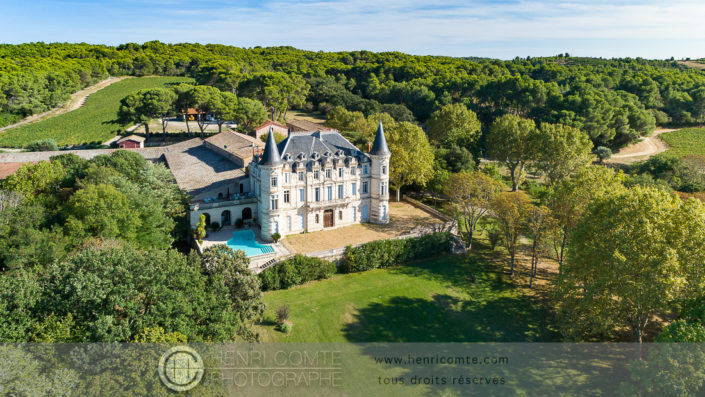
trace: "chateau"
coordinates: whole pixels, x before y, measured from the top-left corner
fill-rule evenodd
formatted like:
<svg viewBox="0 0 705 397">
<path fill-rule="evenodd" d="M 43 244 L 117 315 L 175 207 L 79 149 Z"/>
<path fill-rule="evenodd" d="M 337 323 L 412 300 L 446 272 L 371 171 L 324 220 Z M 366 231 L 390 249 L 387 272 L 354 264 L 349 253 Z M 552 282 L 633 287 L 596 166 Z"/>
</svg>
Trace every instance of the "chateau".
<svg viewBox="0 0 705 397">
<path fill-rule="evenodd" d="M 273 132 L 269 134 L 263 149 L 256 140 L 241 134 L 226 132 L 207 139 L 201 144 L 188 149 L 165 154 L 165 158 L 180 187 L 191 195 L 190 216 L 191 226 L 195 227 L 203 213 L 207 223 L 218 222 L 221 226 L 235 224 L 239 218 L 244 224 L 260 224 L 262 240 L 271 240 L 274 233 L 283 235 L 335 228 L 361 222 L 387 223 L 389 219 L 388 209 L 389 163 L 391 154 L 387 145 L 381 122 L 369 153 L 362 152 L 335 130 L 321 129 L 314 131 L 290 131 L 286 139 L 277 144 Z"/>
</svg>

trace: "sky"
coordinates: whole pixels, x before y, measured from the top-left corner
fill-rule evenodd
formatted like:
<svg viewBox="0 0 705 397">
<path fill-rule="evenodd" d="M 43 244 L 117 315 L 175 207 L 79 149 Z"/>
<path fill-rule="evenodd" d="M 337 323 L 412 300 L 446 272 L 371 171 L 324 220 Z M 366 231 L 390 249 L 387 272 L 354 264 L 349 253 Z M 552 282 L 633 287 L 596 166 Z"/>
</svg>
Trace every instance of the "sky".
<svg viewBox="0 0 705 397">
<path fill-rule="evenodd" d="M 26 42 L 82 42 L 113 45 L 129 42 L 141 43 L 152 40 L 173 43 L 185 42 L 216 43 L 244 47 L 285 45 L 308 50 L 336 51 L 341 50 L 398 51 L 412 54 L 511 59 L 518 56 L 549 56 L 567 52 L 574 56 L 666 58 L 705 58 L 705 0 L 569 0 L 565 1 L 543 0 L 445 0 L 429 1 L 407 0 L 304 0 L 294 1 L 272 0 L 219 1 L 145 0 L 0 0 L 0 42 L 14 44 Z"/>
</svg>

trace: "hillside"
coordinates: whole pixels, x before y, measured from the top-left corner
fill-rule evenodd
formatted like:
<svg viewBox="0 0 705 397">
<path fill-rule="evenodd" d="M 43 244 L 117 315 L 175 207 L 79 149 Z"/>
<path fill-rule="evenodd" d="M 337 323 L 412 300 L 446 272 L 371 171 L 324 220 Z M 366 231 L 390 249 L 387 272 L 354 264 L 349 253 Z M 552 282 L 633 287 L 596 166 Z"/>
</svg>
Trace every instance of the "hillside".
<svg viewBox="0 0 705 397">
<path fill-rule="evenodd" d="M 87 143 L 102 143 L 123 130 L 126 126 L 119 123 L 117 117 L 121 99 L 130 93 L 142 89 L 168 86 L 193 80 L 189 78 L 179 77 L 139 77 L 120 81 L 90 95 L 83 106 L 73 111 L 28 125 L 7 130 L 0 133 L 0 147 L 22 147 L 31 142 L 39 139 L 50 138 L 55 140 L 59 146 L 77 145 Z"/>
</svg>

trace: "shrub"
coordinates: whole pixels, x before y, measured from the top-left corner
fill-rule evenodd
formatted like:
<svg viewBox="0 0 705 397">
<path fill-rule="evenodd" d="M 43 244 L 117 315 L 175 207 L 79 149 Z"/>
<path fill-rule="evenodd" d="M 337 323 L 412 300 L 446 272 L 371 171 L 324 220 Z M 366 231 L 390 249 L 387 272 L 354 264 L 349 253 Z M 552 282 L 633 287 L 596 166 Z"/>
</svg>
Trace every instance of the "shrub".
<svg viewBox="0 0 705 397">
<path fill-rule="evenodd" d="M 655 340 L 658 342 L 690 343 L 700 343 L 705 342 L 705 329 L 700 323 L 689 323 L 681 319 L 676 321 L 675 321 L 664 328 Z"/>
<path fill-rule="evenodd" d="M 397 265 L 414 260 L 434 256 L 450 251 L 452 245 L 450 232 L 439 232 L 418 237 L 393 240 L 378 240 L 356 247 L 348 246 L 345 251 L 341 271 L 347 273 L 364 271 L 379 268 L 384 268 Z"/>
<path fill-rule="evenodd" d="M 287 320 L 278 325 L 280 331 L 284 333 L 289 333 L 291 330 L 294 324 Z"/>
<path fill-rule="evenodd" d="M 235 222 L 235 227 L 238 228 L 242 228 L 244 226 L 244 222 L 242 218 L 237 218 Z"/>
<path fill-rule="evenodd" d="M 220 226 L 218 222 L 211 222 L 210 225 L 211 230 L 216 231 L 218 231 L 220 228 Z"/>
<path fill-rule="evenodd" d="M 26 145 L 25 148 L 26 150 L 31 152 L 50 151 L 57 151 L 58 147 L 56 141 L 53 139 L 48 138 L 34 141 Z"/>
<path fill-rule="evenodd" d="M 282 236 L 278 233 L 276 232 L 271 235 L 271 236 L 273 240 L 275 243 L 278 242 L 281 237 Z"/>
<path fill-rule="evenodd" d="M 310 281 L 330 278 L 337 271 L 335 263 L 318 258 L 309 257 L 302 255 L 297 255 L 293 257 L 280 262 L 280 263 L 261 272 L 259 276 L 263 290 L 269 290 L 284 289 Z"/>
<path fill-rule="evenodd" d="M 600 163 L 603 163 L 605 159 L 606 160 L 612 157 L 612 152 L 610 148 L 603 146 L 598 146 L 594 151 L 598 158 Z"/>
<path fill-rule="evenodd" d="M 276 312 L 277 316 L 277 323 L 281 324 L 285 322 L 285 321 L 289 319 L 289 306 L 285 304 L 279 307 Z"/>
</svg>

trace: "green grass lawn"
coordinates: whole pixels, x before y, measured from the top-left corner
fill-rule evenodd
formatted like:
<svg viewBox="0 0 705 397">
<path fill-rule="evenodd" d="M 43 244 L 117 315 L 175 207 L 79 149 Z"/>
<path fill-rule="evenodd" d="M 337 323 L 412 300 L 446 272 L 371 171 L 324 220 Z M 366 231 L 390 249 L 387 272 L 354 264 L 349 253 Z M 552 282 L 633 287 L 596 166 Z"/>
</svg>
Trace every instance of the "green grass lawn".
<svg viewBox="0 0 705 397">
<path fill-rule="evenodd" d="M 55 140 L 59 146 L 64 146 L 88 143 L 101 143 L 123 131 L 126 126 L 119 123 L 117 117 L 121 99 L 131 93 L 145 88 L 166 87 L 183 82 L 194 81 L 190 78 L 174 77 L 142 77 L 125 79 L 110 85 L 90 95 L 83 106 L 73 111 L 28 125 L 8 130 L 0 133 L 0 147 L 23 147 L 29 143 L 38 139 L 51 138 Z"/>
<path fill-rule="evenodd" d="M 552 330 L 550 309 L 537 297 L 526 295 L 518 288 L 513 287 L 498 266 L 489 264 L 486 250 L 484 255 L 473 254 L 445 256 L 391 269 L 382 269 L 352 274 L 336 275 L 332 279 L 314 282 L 287 290 L 265 292 L 266 311 L 264 324 L 258 328 L 264 341 L 285 342 L 400 342 L 557 341 L 559 336 Z M 287 303 L 290 308 L 290 320 L 294 325 L 291 333 L 286 334 L 274 329 L 276 308 Z M 471 283 L 469 276 L 473 272 L 476 277 L 475 283 Z"/>
<path fill-rule="evenodd" d="M 663 133 L 660 136 L 670 147 L 666 153 L 682 157 L 689 155 L 705 155 L 705 128 L 693 127 L 695 128 L 685 128 L 675 131 Z"/>
</svg>

